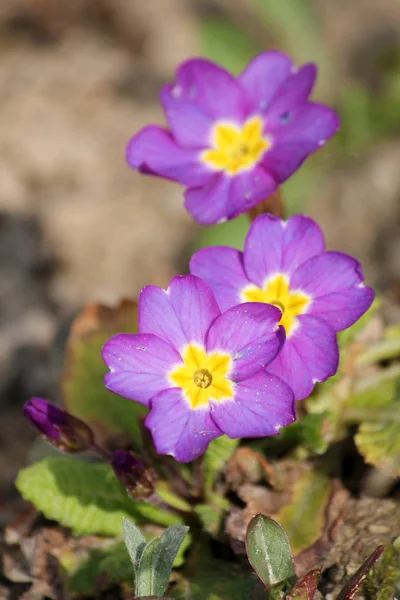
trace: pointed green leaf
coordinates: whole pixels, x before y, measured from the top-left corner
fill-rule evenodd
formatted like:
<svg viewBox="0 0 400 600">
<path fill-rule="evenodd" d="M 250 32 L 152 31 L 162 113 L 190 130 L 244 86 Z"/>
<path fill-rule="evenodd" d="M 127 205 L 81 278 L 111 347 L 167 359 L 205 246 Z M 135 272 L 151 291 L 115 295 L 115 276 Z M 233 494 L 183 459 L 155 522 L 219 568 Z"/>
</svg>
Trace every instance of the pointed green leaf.
<svg viewBox="0 0 400 600">
<path fill-rule="evenodd" d="M 146 541 L 144 537 L 136 525 L 131 521 L 127 519 L 123 519 L 123 525 L 124 541 L 130 557 L 133 567 L 135 576 L 136 578 L 137 568 L 146 545 Z"/>
<path fill-rule="evenodd" d="M 173 564 L 176 557 L 189 528 L 185 526 L 175 525 L 167 528 L 164 532 L 161 537 L 153 540 L 147 545 L 141 557 L 137 571 L 137 580 L 136 591 L 137 595 L 163 595 L 167 587 L 172 569 Z"/>
<path fill-rule="evenodd" d="M 294 566 L 292 554 L 288 537 L 283 528 L 278 522 L 271 518 L 258 514 L 252 518 L 248 526 L 246 537 L 246 547 L 248 559 L 255 572 L 267 588 L 279 583 L 290 579 L 295 576 Z"/>
<path fill-rule="evenodd" d="M 174 561 L 189 529 L 188 527 L 181 525 L 176 525 L 167 528 L 162 535 L 160 539 L 160 544 L 158 561 L 156 566 L 157 572 L 157 593 L 161 595 L 164 593 L 167 588 Z"/>
<path fill-rule="evenodd" d="M 110 466 L 102 463 L 87 463 L 67 457 L 54 457 L 45 459 L 20 471 L 16 481 L 16 486 L 24 498 L 34 504 L 46 517 L 72 529 L 77 534 L 97 534 L 114 536 L 122 533 L 122 518 L 132 518 L 137 522 L 154 522 L 164 525 L 179 523 L 179 518 L 158 508 L 142 502 L 134 502 L 128 495 L 115 476 Z"/>
</svg>

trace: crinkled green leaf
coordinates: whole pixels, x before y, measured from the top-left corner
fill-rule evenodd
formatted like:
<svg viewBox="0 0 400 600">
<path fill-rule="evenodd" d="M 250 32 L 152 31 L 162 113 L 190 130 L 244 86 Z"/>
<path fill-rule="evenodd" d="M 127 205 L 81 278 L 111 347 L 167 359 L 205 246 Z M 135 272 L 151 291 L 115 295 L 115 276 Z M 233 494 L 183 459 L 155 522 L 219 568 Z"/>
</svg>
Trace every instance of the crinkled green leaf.
<svg viewBox="0 0 400 600">
<path fill-rule="evenodd" d="M 67 457 L 46 458 L 20 471 L 16 481 L 17 487 L 24 498 L 32 503 L 49 519 L 54 520 L 67 527 L 72 528 L 74 533 L 79 534 L 91 533 L 114 536 L 122 533 L 122 518 L 131 518 L 138 522 L 154 522 L 164 525 L 176 524 L 180 518 L 143 502 L 134 502 L 128 495 L 115 476 L 110 466 L 102 463 L 87 463 Z"/>
<path fill-rule="evenodd" d="M 224 435 L 211 442 L 204 456 L 204 486 L 206 494 L 212 491 L 216 477 L 217 477 L 233 454 L 238 445 L 241 440 L 236 439 L 232 439 L 225 435 Z"/>
<path fill-rule="evenodd" d="M 280 523 L 269 517 L 259 514 L 252 518 L 248 526 L 246 537 L 246 548 L 249 561 L 258 576 L 267 588 L 288 580 L 295 576 L 294 566 L 291 548 L 288 537 Z"/>
<path fill-rule="evenodd" d="M 392 371 L 395 376 L 387 380 L 378 377 L 372 380 L 371 386 L 350 396 L 344 406 L 344 415 L 351 421 L 360 423 L 359 430 L 355 437 L 355 441 L 358 449 L 368 463 L 372 464 L 386 471 L 394 477 L 400 476 L 400 374 L 396 371 L 397 365 L 393 367 L 381 371 L 384 377 Z"/>
<path fill-rule="evenodd" d="M 400 477 L 400 397 L 396 406 L 380 415 L 377 420 L 365 422 L 361 423 L 359 430 L 355 437 L 356 444 L 359 451 L 364 457 L 367 463 L 371 464 L 385 471 L 394 477 Z"/>
<path fill-rule="evenodd" d="M 125 301 L 117 309 L 110 309 L 100 305 L 88 305 L 75 320 L 72 326 L 68 342 L 62 381 L 63 400 L 67 410 L 74 415 L 91 424 L 100 431 L 109 433 L 122 432 L 129 433 L 136 445 L 140 445 L 141 439 L 138 419 L 146 414 L 147 410 L 143 405 L 121 397 L 107 390 L 104 385 L 104 377 L 108 370 L 102 358 L 101 351 L 104 344 L 109 338 L 118 333 L 123 332 L 133 333 L 137 331 L 137 303 Z"/>
<path fill-rule="evenodd" d="M 292 503 L 283 507 L 276 516 L 277 519 L 281 524 L 285 530 L 290 540 L 293 551 L 296 554 L 313 544 L 319 537 L 324 525 L 324 517 L 325 509 L 329 499 L 330 493 L 330 483 L 328 478 L 323 472 L 311 470 L 303 475 L 295 484 Z"/>
</svg>

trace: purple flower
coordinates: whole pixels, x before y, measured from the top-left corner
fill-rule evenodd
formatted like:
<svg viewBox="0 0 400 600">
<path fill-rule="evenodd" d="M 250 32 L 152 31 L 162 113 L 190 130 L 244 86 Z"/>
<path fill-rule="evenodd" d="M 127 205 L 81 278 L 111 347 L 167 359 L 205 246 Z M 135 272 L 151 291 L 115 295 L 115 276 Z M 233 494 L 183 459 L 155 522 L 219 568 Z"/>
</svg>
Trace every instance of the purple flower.
<svg viewBox="0 0 400 600">
<path fill-rule="evenodd" d="M 348 328 L 368 310 L 374 298 L 374 290 L 365 286 L 361 266 L 354 258 L 339 252 L 325 251 L 323 232 L 313 220 L 304 216 L 296 215 L 285 222 L 269 215 L 261 215 L 253 223 L 246 239 L 244 253 L 229 247 L 211 247 L 200 250 L 193 256 L 190 264 L 191 272 L 201 277 L 211 285 L 221 310 L 226 310 L 240 302 L 265 302 L 279 307 L 282 312 L 280 323 L 286 329 L 286 342 L 278 356 L 268 367 L 268 372 L 278 375 L 291 386 L 297 399 L 306 398 L 311 392 L 315 383 L 324 381 L 337 371 L 339 357 L 336 332 Z"/>
<path fill-rule="evenodd" d="M 175 277 L 166 291 L 158 287 L 148 286 L 142 290 L 139 301 L 139 334 L 119 334 L 110 339 L 103 348 L 103 357 L 110 371 L 105 378 L 105 386 L 112 391 L 150 407 L 151 411 L 145 422 L 152 433 L 156 449 L 161 454 L 170 454 L 183 463 L 192 460 L 204 453 L 211 441 L 225 433 L 231 438 L 265 436 L 278 434 L 280 428 L 293 422 L 295 418 L 293 392 L 283 381 L 274 375 L 265 373 L 264 368 L 275 358 L 285 339 L 284 328 L 278 326 L 280 311 L 275 307 L 260 303 L 247 303 L 231 308 L 222 314 L 208 285 L 193 275 Z"/>
<path fill-rule="evenodd" d="M 179 66 L 176 76 L 176 82 L 165 86 L 161 93 L 161 99 L 170 130 L 149 125 L 132 138 L 127 149 L 127 162 L 134 168 L 144 173 L 161 176 L 181 183 L 186 186 L 186 208 L 199 223 L 211 224 L 231 219 L 268 197 L 276 188 L 296 171 L 309 154 L 321 147 L 339 128 L 339 118 L 328 106 L 308 101 L 316 78 L 316 65 L 309 63 L 298 69 L 284 53 L 272 51 L 258 55 L 237 78 L 222 68 L 205 59 L 191 59 Z"/>
<path fill-rule="evenodd" d="M 89 426 L 80 420 L 53 404 L 41 398 L 32 398 L 24 404 L 24 415 L 37 430 L 48 439 L 47 441 L 62 451 L 71 452 L 81 452 L 90 448 L 94 443 L 93 433 Z"/>
</svg>

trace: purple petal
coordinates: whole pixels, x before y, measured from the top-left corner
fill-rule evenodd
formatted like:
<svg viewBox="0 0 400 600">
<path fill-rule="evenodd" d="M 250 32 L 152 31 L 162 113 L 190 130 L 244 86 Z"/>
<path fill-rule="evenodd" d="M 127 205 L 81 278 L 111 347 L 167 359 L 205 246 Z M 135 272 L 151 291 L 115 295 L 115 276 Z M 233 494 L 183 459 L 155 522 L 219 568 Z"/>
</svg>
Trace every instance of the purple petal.
<svg viewBox="0 0 400 600">
<path fill-rule="evenodd" d="M 177 71 L 176 84 L 171 88 L 171 93 L 177 101 L 192 103 L 208 116 L 214 119 L 232 119 L 240 122 L 244 117 L 244 99 L 242 91 L 237 81 L 230 73 L 219 66 L 205 59 L 192 59 L 183 63 Z"/>
<path fill-rule="evenodd" d="M 267 277 L 277 273 L 285 273 L 289 276 L 304 262 L 311 257 L 324 251 L 324 239 L 322 231 L 312 219 L 301 215 L 296 215 L 285 221 L 270 215 L 260 215 L 253 223 L 246 238 L 244 254 L 244 266 L 249 279 L 255 284 L 262 288 Z"/>
<path fill-rule="evenodd" d="M 179 317 L 184 331 L 187 337 L 189 342 L 204 343 L 207 332 L 211 324 L 221 313 L 216 300 L 209 285 L 201 279 L 193 275 L 188 275 L 184 276 L 177 276 L 171 282 L 168 290 L 170 295 L 172 305 Z"/>
<path fill-rule="evenodd" d="M 274 306 L 263 303 L 243 303 L 228 310 L 215 320 L 208 332 L 206 340 L 207 351 L 227 351 L 233 358 L 233 371 L 230 377 L 235 381 L 240 381 L 256 374 L 272 361 L 280 350 L 285 340 L 284 328 L 278 325 L 282 312 Z"/>
<path fill-rule="evenodd" d="M 110 371 L 105 377 L 105 386 L 113 392 L 146 405 L 153 396 L 171 385 L 166 376 L 173 366 L 182 362 L 181 357 L 171 345 L 153 335 L 137 334 L 118 334 L 107 341 L 103 348 L 102 353 L 103 358 Z"/>
<path fill-rule="evenodd" d="M 158 126 L 148 126 L 143 129 L 131 139 L 127 147 L 126 157 L 129 165 L 143 173 L 158 175 L 181 183 L 188 186 L 205 185 L 213 173 L 200 159 L 198 150 L 181 148 L 175 141 L 170 133 Z"/>
<path fill-rule="evenodd" d="M 172 84 L 168 84 L 163 89 L 160 96 L 165 112 L 168 123 L 178 144 L 191 148 L 204 148 L 210 146 L 210 141 L 213 125 L 213 119 L 208 115 L 203 112 L 199 106 L 195 105 L 188 99 L 177 96 L 174 92 L 176 85 Z"/>
<path fill-rule="evenodd" d="M 281 85 L 289 75 L 293 67 L 293 63 L 287 55 L 277 51 L 271 51 L 260 54 L 253 59 L 239 77 L 239 81 L 245 93 L 246 101 L 247 113 L 259 113 L 265 111 Z"/>
<path fill-rule="evenodd" d="M 300 288 L 312 296 L 313 300 L 308 313 L 326 320 L 336 332 L 350 326 L 368 310 L 374 300 L 374 291 L 363 284 L 364 278 L 360 263 L 350 256 L 339 252 L 326 252 L 320 255 L 312 257 L 297 269 L 292 278 L 292 284 L 294 288 Z"/>
<path fill-rule="evenodd" d="M 298 71 L 289 75 L 278 89 L 266 112 L 266 131 L 272 131 L 283 123 L 290 122 L 292 118 L 307 100 L 312 90 L 316 77 L 317 69 L 315 64 L 309 63 L 300 68 Z"/>
<path fill-rule="evenodd" d="M 243 171 L 234 176 L 228 176 L 223 173 L 218 173 L 203 187 L 194 187 L 185 191 L 185 206 L 197 222 L 208 225 L 225 221 L 231 219 L 248 210 L 263 200 L 276 190 L 276 184 L 273 178 L 261 167 L 257 166 L 250 170 Z"/>
<path fill-rule="evenodd" d="M 147 286 L 141 290 L 139 298 L 139 306 L 138 317 L 139 331 L 144 334 L 150 333 L 171 344 L 174 348 L 179 349 L 188 343 L 188 339 L 183 329 L 179 318 L 171 303 L 170 295 L 162 288 L 155 286 Z"/>
<path fill-rule="evenodd" d="M 220 308 L 223 311 L 242 302 L 241 291 L 250 283 L 244 270 L 243 261 L 243 253 L 230 247 L 220 247 L 209 247 L 201 249 L 192 256 L 190 263 L 190 269 L 192 273 L 205 280 L 211 287 L 214 293 Z"/>
<path fill-rule="evenodd" d="M 217 302 L 210 287 L 199 278 L 193 275 L 173 277 L 167 292 L 154 286 L 147 286 L 142 292 L 139 299 L 139 330 L 143 333 L 151 333 L 168 342 L 179 350 L 188 343 L 196 342 L 204 345 L 205 336 L 210 325 L 220 313 Z"/>
<path fill-rule="evenodd" d="M 309 155 L 325 144 L 327 140 L 335 134 L 341 124 L 337 114 L 327 106 L 313 103 L 306 103 L 299 113 L 294 116 L 292 121 L 275 128 L 273 135 L 273 146 L 264 156 L 262 163 L 266 170 L 280 183 L 284 181 L 295 172 Z"/>
<path fill-rule="evenodd" d="M 189 462 L 203 454 L 212 440 L 222 435 L 221 431 L 211 418 L 209 407 L 205 409 L 191 409 L 179 388 L 172 388 L 162 392 L 153 398 L 151 405 L 151 411 L 146 419 L 145 424 L 151 431 L 156 449 L 159 454 L 168 454 L 173 456 L 180 462 Z"/>
<path fill-rule="evenodd" d="M 252 377 L 243 381 L 236 386 L 234 399 L 218 403 L 213 401 L 211 405 L 212 417 L 221 430 L 231 438 L 254 437 L 260 437 L 278 434 L 281 427 L 291 424 L 296 419 L 293 391 L 280 378 L 264 372 L 260 372 Z"/>
<path fill-rule="evenodd" d="M 269 365 L 267 370 L 281 378 L 293 389 L 296 400 L 306 398 L 312 391 L 316 382 L 324 381 L 337 372 L 339 358 L 339 351 L 335 332 L 328 323 L 316 317 L 307 314 L 298 316 L 298 328 L 287 340 L 277 358 Z"/>
</svg>

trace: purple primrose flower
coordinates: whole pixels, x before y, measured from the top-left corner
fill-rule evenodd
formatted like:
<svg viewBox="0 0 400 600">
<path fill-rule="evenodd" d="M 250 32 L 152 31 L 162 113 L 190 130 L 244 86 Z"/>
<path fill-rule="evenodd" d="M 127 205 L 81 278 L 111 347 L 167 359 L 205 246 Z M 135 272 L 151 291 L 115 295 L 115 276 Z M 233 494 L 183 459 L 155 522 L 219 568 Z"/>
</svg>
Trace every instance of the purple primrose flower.
<svg viewBox="0 0 400 600">
<path fill-rule="evenodd" d="M 172 455 L 181 462 L 191 461 L 203 453 L 211 441 L 225 433 L 231 438 L 268 436 L 278 434 L 281 427 L 291 424 L 295 418 L 293 392 L 281 379 L 272 374 L 267 374 L 264 369 L 275 357 L 284 343 L 285 331 L 278 324 L 281 314 L 277 308 L 263 303 L 245 303 L 221 313 L 211 290 L 205 282 L 193 275 L 174 277 L 167 291 L 155 286 L 147 286 L 142 290 L 139 301 L 139 334 L 119 334 L 110 339 L 103 348 L 103 357 L 110 371 L 105 378 L 105 386 L 114 392 L 148 406 L 151 410 L 145 422 L 152 434 L 158 453 Z"/>
<path fill-rule="evenodd" d="M 177 71 L 176 82 L 166 85 L 161 93 L 161 100 L 170 130 L 155 126 L 147 126 L 130 140 L 127 150 L 127 162 L 134 168 L 144 173 L 161 176 L 181 183 L 187 187 L 185 195 L 187 209 L 200 224 L 211 224 L 231 219 L 268 197 L 276 188 L 296 171 L 309 154 L 321 147 L 339 128 L 339 118 L 331 108 L 308 100 L 316 78 L 317 67 L 311 63 L 297 68 L 287 55 L 277 51 L 270 51 L 258 55 L 237 78 L 219 66 L 205 59 L 192 59 L 181 64 Z"/>
<path fill-rule="evenodd" d="M 277 306 L 282 312 L 280 323 L 286 330 L 286 342 L 278 356 L 267 368 L 268 372 L 279 376 L 291 386 L 297 399 L 306 398 L 311 392 L 315 383 L 324 381 L 337 371 L 339 357 L 336 333 L 349 327 L 367 311 L 374 298 L 374 290 L 365 286 L 361 266 L 354 258 L 339 252 L 325 251 L 323 232 L 311 218 L 297 215 L 285 221 L 268 215 L 261 215 L 253 222 L 246 239 L 244 253 L 229 247 L 212 247 L 201 249 L 191 259 L 190 268 L 192 273 L 201 277 L 211 285 L 220 308 L 224 311 L 241 302 L 263 302 Z"/>
</svg>

